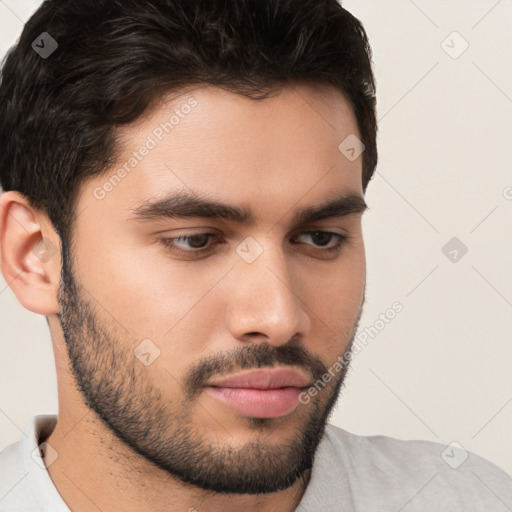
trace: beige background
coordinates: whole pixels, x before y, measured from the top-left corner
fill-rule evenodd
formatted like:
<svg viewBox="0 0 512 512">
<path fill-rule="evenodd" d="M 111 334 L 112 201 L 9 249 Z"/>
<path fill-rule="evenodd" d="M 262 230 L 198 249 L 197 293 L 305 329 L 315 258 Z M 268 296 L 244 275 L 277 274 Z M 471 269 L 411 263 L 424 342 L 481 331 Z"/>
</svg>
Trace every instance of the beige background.
<svg viewBox="0 0 512 512">
<path fill-rule="evenodd" d="M 383 434 L 406 439 L 429 439 L 445 444 L 455 441 L 512 472 L 512 236 L 512 66 L 512 0 L 443 1 L 439 0 L 350 0 L 343 4 L 365 23 L 374 50 L 378 85 L 380 129 L 380 161 L 377 174 L 367 193 L 370 209 L 364 220 L 368 262 L 367 302 L 359 331 L 372 334 L 367 345 L 353 361 L 351 373 L 331 422 L 359 434 Z M 34 414 L 57 410 L 55 367 L 46 320 L 23 309 L 4 280 L 0 277 L 0 449 L 21 437 L 25 425 Z M 39 3 L 26 0 L 0 0 L 0 55 L 17 39 L 24 23 Z M 397 301 L 404 310 L 382 328 L 379 318 Z M 441 249 L 455 236 L 457 246 Z M 462 257 L 460 243 L 469 249 Z"/>
</svg>

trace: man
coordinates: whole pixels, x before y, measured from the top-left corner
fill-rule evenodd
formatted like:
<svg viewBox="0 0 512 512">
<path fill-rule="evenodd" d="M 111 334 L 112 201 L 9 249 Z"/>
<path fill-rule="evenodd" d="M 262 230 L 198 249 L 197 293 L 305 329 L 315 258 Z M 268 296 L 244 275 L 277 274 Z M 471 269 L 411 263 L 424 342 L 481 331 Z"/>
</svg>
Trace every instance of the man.
<svg viewBox="0 0 512 512">
<path fill-rule="evenodd" d="M 366 206 L 364 195 L 377 163 L 374 79 L 367 36 L 361 24 L 334 0 L 154 0 L 150 2 L 103 0 L 47 0 L 31 18 L 4 65 L 0 93 L 1 264 L 3 275 L 23 307 L 48 318 L 58 375 L 59 415 L 40 414 L 27 425 L 24 439 L 0 453 L 0 511 L 7 511 L 336 511 L 504 511 L 512 508 L 512 481 L 503 470 L 473 453 L 455 469 L 441 459 L 442 444 L 353 434 L 327 423 L 343 384 L 364 299 L 365 255 L 360 221 Z"/>
</svg>

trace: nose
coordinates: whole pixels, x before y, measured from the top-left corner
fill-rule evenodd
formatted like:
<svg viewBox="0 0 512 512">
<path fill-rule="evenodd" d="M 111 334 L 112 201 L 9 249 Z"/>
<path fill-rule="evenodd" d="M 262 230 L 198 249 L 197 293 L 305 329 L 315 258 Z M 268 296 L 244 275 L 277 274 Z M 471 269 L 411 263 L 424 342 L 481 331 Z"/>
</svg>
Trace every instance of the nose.
<svg viewBox="0 0 512 512">
<path fill-rule="evenodd" d="M 293 337 L 304 338 L 311 326 L 311 320 L 301 288 L 300 276 L 287 259 L 281 248 L 271 249 L 268 243 L 261 255 L 254 262 L 237 261 L 231 277 L 232 281 L 231 296 L 227 319 L 230 332 L 234 338 L 243 341 L 252 341 L 256 338 L 274 346 L 285 344 Z"/>
</svg>

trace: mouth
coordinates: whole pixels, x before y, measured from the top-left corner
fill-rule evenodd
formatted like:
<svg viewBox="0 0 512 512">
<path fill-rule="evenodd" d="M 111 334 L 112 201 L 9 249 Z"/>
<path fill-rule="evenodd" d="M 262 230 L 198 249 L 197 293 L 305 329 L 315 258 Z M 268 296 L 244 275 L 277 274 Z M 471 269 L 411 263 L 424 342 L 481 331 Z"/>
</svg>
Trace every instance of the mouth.
<svg viewBox="0 0 512 512">
<path fill-rule="evenodd" d="M 277 369 L 259 369 L 233 375 L 220 379 L 212 380 L 206 390 L 207 394 L 243 415 L 248 417 L 269 418 L 284 416 L 290 414 L 299 404 L 299 394 L 310 386 L 310 379 L 298 371 L 282 368 Z"/>
</svg>

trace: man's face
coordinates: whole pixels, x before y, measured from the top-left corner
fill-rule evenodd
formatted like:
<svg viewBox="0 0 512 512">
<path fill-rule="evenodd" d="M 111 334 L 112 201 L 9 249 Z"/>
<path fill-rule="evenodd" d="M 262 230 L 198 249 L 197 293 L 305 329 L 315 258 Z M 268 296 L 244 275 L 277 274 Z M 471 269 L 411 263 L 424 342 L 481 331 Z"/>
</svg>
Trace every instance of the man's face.
<svg viewBox="0 0 512 512">
<path fill-rule="evenodd" d="M 83 184 L 76 206 L 72 260 L 63 259 L 63 278 L 59 292 L 60 318 L 74 374 L 85 402 L 117 437 L 139 454 L 181 480 L 214 492 L 263 493 L 288 488 L 312 465 L 313 457 L 337 398 L 347 367 L 333 372 L 332 366 L 349 348 L 362 307 L 365 281 L 365 255 L 361 228 L 362 158 L 337 148 L 348 137 L 358 136 L 357 122 L 347 101 L 335 90 L 297 84 L 266 100 L 255 101 L 212 87 L 194 89 L 164 105 L 134 125 L 118 130 L 124 144 L 119 162 L 103 176 Z M 319 382 L 317 394 L 299 402 L 297 384 L 272 391 L 208 386 L 225 377 L 250 370 L 284 368 L 298 372 L 304 379 L 303 385 Z M 252 222 L 245 222 L 230 209 L 203 208 L 200 217 L 192 213 L 197 207 L 183 204 L 185 194 L 244 210 Z M 350 195 L 326 215 L 299 218 L 298 213 Z M 148 204 L 181 192 L 181 203 L 174 200 L 148 211 Z M 331 368 L 331 379 L 321 381 Z"/>
</svg>

